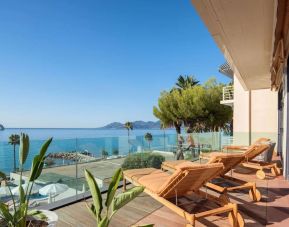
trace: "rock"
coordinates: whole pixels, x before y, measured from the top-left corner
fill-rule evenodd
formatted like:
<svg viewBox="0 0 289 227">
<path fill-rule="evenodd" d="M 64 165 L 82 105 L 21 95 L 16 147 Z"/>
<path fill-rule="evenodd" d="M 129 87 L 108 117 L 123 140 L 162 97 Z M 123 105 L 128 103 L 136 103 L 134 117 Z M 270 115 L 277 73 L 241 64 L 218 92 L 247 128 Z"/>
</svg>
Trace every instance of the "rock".
<svg viewBox="0 0 289 227">
<path fill-rule="evenodd" d="M 48 156 L 49 158 L 56 159 L 62 159 L 74 161 L 83 162 L 93 161 L 97 159 L 93 157 L 91 153 L 87 152 L 59 152 L 57 153 L 49 153 Z"/>
<path fill-rule="evenodd" d="M 5 129 L 3 125 L 1 123 L 0 125 L 0 131 L 3 131 Z"/>
</svg>

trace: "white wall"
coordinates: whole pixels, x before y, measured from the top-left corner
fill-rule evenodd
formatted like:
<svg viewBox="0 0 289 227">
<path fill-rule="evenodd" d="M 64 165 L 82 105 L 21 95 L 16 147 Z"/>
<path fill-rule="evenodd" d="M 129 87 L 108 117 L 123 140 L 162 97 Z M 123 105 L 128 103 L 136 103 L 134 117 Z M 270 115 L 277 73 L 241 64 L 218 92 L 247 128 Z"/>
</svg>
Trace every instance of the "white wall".
<svg viewBox="0 0 289 227">
<path fill-rule="evenodd" d="M 249 138 L 248 134 L 249 130 L 249 92 L 244 90 L 241 84 L 237 78 L 238 77 L 234 76 L 234 94 L 233 115 L 233 120 L 234 140 L 234 144 L 242 144 L 246 145 L 249 144 Z"/>
<path fill-rule="evenodd" d="M 251 90 L 251 109 L 250 106 L 250 96 L 249 91 L 245 91 L 236 77 L 234 77 L 234 112 L 233 116 L 234 132 L 234 144 L 249 144 L 250 118 L 251 116 L 251 141 L 253 141 L 260 137 L 268 137 L 277 142 L 278 114 L 277 108 L 278 100 L 277 98 L 278 96 L 277 92 L 274 92 L 269 89 Z"/>
</svg>

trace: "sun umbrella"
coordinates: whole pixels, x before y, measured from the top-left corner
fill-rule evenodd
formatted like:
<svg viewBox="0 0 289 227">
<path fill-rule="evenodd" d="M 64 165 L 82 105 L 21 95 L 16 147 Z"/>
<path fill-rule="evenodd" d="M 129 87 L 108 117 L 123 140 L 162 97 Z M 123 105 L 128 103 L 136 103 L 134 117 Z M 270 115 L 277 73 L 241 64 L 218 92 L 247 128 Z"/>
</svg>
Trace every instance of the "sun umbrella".
<svg viewBox="0 0 289 227">
<path fill-rule="evenodd" d="M 5 187 L 0 187 L 0 197 L 4 197 L 10 195 L 10 192 L 8 186 L 3 186 Z"/>
<path fill-rule="evenodd" d="M 31 193 L 32 194 L 38 193 L 38 192 L 41 187 L 42 186 L 40 186 L 36 184 L 34 184 L 32 188 Z M 19 187 L 16 187 L 11 190 L 13 195 L 19 195 Z M 23 184 L 22 185 L 24 192 L 26 192 L 29 184 L 27 183 Z M 28 192 L 29 193 L 31 188 L 31 184 L 30 184 Z"/>
<path fill-rule="evenodd" d="M 39 190 L 39 193 L 42 195 L 50 195 L 54 196 L 62 193 L 68 190 L 70 188 L 67 185 L 58 183 L 53 183 L 55 184 L 51 184 L 47 185 Z"/>
</svg>

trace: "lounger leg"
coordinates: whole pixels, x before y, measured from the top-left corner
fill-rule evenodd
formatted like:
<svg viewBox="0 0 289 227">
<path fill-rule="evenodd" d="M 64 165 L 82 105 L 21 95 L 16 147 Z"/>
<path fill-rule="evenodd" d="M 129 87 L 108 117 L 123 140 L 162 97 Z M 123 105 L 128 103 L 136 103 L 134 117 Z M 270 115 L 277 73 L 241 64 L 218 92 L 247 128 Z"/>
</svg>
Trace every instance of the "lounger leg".
<svg viewBox="0 0 289 227">
<path fill-rule="evenodd" d="M 195 227 L 195 219 L 194 215 L 190 221 L 189 222 L 191 223 L 186 224 L 186 227 Z"/>
<path fill-rule="evenodd" d="M 281 174 L 281 172 L 280 167 L 279 169 L 276 163 L 271 169 L 271 173 L 275 176 L 277 176 Z"/>
<path fill-rule="evenodd" d="M 252 185 L 250 189 L 249 190 L 249 195 L 252 200 L 256 202 L 260 201 L 262 196 L 259 190 L 257 189 L 255 181 L 254 183 L 252 182 L 253 183 L 249 183 Z"/>
<path fill-rule="evenodd" d="M 231 208 L 233 208 L 231 212 L 229 213 L 228 217 L 230 224 L 234 227 L 243 227 L 245 223 L 244 224 L 244 220 L 240 213 L 238 211 L 237 205 L 235 204 L 230 204 L 234 207 Z"/>
</svg>

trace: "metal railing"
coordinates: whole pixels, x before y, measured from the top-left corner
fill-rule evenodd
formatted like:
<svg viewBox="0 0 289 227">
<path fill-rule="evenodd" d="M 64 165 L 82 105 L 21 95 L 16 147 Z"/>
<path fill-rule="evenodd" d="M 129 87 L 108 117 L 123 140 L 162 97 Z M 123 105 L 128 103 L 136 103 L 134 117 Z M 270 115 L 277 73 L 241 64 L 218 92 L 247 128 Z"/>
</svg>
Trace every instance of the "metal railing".
<svg viewBox="0 0 289 227">
<path fill-rule="evenodd" d="M 234 91 L 233 86 L 227 86 L 223 87 L 223 101 L 227 101 L 235 99 L 234 98 Z"/>
</svg>

